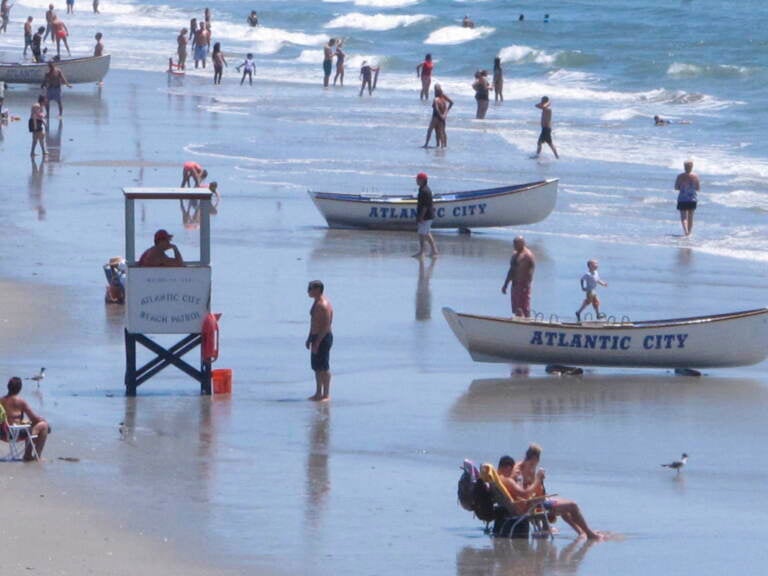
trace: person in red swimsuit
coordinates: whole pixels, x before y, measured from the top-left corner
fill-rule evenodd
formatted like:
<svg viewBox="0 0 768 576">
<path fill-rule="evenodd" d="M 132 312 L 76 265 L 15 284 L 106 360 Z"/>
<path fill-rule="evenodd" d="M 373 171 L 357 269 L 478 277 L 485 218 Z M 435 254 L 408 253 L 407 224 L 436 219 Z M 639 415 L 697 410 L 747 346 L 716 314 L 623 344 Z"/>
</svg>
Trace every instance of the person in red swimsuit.
<svg viewBox="0 0 768 576">
<path fill-rule="evenodd" d="M 188 161 L 183 164 L 183 176 L 181 184 L 181 187 L 191 187 L 191 180 L 194 180 L 194 187 L 199 187 L 203 181 L 208 175 L 207 171 L 202 166 L 195 162 Z"/>
<path fill-rule="evenodd" d="M 421 79 L 422 87 L 420 95 L 420 100 L 428 100 L 431 83 L 431 79 L 433 67 L 432 57 L 430 53 L 427 53 L 424 61 L 416 67 L 417 77 Z"/>
</svg>

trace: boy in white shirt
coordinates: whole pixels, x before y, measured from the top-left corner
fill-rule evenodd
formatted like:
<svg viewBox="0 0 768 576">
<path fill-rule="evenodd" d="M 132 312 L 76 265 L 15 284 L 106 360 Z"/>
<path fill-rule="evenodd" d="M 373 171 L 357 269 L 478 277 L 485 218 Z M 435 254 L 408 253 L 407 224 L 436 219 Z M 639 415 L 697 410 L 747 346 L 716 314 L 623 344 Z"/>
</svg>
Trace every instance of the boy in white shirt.
<svg viewBox="0 0 768 576">
<path fill-rule="evenodd" d="M 606 287 L 609 285 L 600 279 L 598 272 L 598 262 L 595 260 L 588 260 L 587 265 L 589 271 L 582 276 L 580 280 L 581 288 L 586 294 L 585 298 L 580 308 L 576 313 L 576 317 L 579 322 L 581 321 L 581 312 L 591 304 L 595 311 L 598 319 L 604 319 L 605 315 L 599 311 L 600 303 L 596 291 L 598 285 Z"/>
</svg>

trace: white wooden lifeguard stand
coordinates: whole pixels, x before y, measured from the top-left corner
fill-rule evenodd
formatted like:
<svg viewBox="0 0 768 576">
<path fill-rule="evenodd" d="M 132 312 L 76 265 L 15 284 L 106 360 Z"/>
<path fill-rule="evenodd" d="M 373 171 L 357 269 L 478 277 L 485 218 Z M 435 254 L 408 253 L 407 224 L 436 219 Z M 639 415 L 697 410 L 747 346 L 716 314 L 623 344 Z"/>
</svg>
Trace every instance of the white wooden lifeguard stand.
<svg viewBox="0 0 768 576">
<path fill-rule="evenodd" d="M 204 395 L 211 395 L 211 362 L 201 356 L 199 370 L 181 358 L 201 344 L 203 323 L 210 311 L 211 283 L 210 250 L 210 218 L 212 193 L 206 188 L 124 188 L 125 208 L 125 255 L 127 263 L 125 344 L 126 348 L 126 366 L 125 377 L 126 395 L 135 397 L 137 387 L 168 366 L 172 364 L 199 382 Z M 177 200 L 198 201 L 200 205 L 200 261 L 186 261 L 182 267 L 141 267 L 137 265 L 135 227 L 135 200 Z M 146 335 L 150 334 L 185 334 L 183 338 L 167 349 Z M 137 342 L 156 355 L 140 368 L 136 364 L 136 352 Z"/>
</svg>

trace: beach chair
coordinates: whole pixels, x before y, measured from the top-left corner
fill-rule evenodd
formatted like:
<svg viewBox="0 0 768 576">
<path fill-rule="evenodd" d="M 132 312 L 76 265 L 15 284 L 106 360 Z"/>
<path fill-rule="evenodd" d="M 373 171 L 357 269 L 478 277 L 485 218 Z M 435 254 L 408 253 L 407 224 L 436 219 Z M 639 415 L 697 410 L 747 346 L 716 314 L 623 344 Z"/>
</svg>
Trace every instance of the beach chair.
<svg viewBox="0 0 768 576">
<path fill-rule="evenodd" d="M 486 463 L 481 466 L 481 478 L 489 485 L 492 497 L 497 505 L 497 515 L 493 525 L 492 534 L 497 537 L 514 538 L 527 538 L 531 535 L 535 538 L 553 538 L 547 511 L 542 507 L 543 497 L 538 497 L 527 499 L 516 499 L 512 498 L 494 466 Z"/>
<path fill-rule="evenodd" d="M 33 441 L 38 437 L 35 435 L 31 435 L 29 426 L 19 426 L 9 425 L 7 415 L 4 406 L 0 403 L 0 441 L 6 442 L 9 447 L 9 451 L 4 457 L 0 457 L 0 461 L 6 461 L 6 462 L 23 460 L 27 443 L 29 443 L 35 460 L 40 459 Z"/>
</svg>

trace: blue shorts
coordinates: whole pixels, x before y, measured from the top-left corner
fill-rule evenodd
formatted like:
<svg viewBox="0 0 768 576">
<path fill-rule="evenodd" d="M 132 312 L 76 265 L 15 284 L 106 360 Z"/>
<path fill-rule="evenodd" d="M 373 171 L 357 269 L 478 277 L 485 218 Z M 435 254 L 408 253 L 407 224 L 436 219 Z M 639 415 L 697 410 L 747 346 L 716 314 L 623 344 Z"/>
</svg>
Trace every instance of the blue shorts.
<svg viewBox="0 0 768 576">
<path fill-rule="evenodd" d="M 49 102 L 54 101 L 61 103 L 61 86 L 55 87 L 48 87 L 46 93 L 46 97 Z"/>
<path fill-rule="evenodd" d="M 194 58 L 196 60 L 204 60 L 207 58 L 208 46 L 195 45 Z"/>
</svg>

